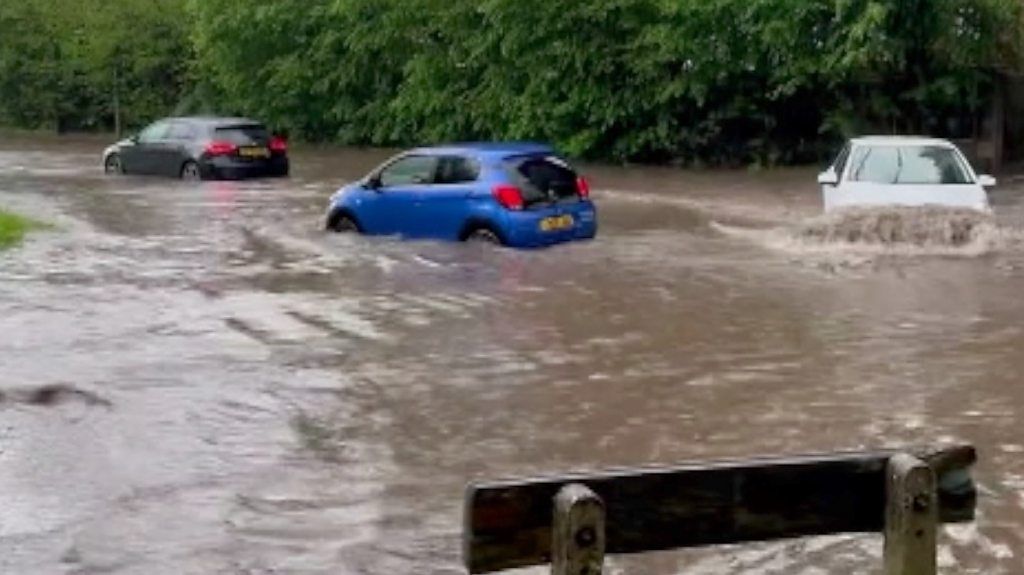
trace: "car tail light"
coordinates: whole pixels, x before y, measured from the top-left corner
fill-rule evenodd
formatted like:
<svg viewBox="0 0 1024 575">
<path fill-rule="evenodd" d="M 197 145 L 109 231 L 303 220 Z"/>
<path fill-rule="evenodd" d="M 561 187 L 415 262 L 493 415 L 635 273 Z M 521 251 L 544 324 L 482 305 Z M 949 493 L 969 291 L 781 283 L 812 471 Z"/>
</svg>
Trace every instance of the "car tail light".
<svg viewBox="0 0 1024 575">
<path fill-rule="evenodd" d="M 509 210 L 516 211 L 521 211 L 524 207 L 524 202 L 521 190 L 515 186 L 503 184 L 493 187 L 493 195 L 497 202 L 503 207 Z"/>
<path fill-rule="evenodd" d="M 270 139 L 269 143 L 269 147 L 272 152 L 279 153 L 283 153 L 287 152 L 287 141 L 283 137 L 275 136 Z"/>
<path fill-rule="evenodd" d="M 205 152 L 212 156 L 221 156 L 234 154 L 237 150 L 237 147 L 234 143 L 226 141 L 211 141 L 206 147 Z"/>
<path fill-rule="evenodd" d="M 579 176 L 576 183 L 578 196 L 582 199 L 586 199 L 590 197 L 590 186 L 588 181 L 583 177 Z"/>
</svg>

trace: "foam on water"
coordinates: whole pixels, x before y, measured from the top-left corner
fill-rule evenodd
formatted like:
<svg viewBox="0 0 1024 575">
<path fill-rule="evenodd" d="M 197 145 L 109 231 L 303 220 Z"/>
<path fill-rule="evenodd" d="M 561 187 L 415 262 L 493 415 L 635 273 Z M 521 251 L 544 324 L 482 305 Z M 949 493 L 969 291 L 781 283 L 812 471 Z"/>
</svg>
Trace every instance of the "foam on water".
<svg viewBox="0 0 1024 575">
<path fill-rule="evenodd" d="M 971 210 L 936 207 L 885 207 L 850 209 L 807 219 L 794 224 L 767 229 L 740 228 L 712 222 L 713 229 L 728 236 L 748 240 L 781 252 L 799 254 L 835 254 L 867 257 L 892 255 L 899 256 L 945 256 L 976 257 L 993 253 L 1011 251 L 1024 245 L 1024 230 L 1000 226 L 992 216 Z"/>
</svg>

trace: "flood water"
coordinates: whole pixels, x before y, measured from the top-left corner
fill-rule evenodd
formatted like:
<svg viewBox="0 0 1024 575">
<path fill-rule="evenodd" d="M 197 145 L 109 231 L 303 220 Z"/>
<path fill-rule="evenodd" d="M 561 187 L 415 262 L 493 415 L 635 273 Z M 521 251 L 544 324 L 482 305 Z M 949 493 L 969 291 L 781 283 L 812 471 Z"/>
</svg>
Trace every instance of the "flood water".
<svg viewBox="0 0 1024 575">
<path fill-rule="evenodd" d="M 101 140 L 13 137 L 0 140 L 0 204 L 57 226 L 0 255 L 0 574 L 461 573 L 462 490 L 470 480 L 711 459 L 970 441 L 979 448 L 980 515 L 975 525 L 944 528 L 939 559 L 943 573 L 1024 574 L 1024 234 L 1024 181 L 1007 181 L 992 195 L 998 221 L 977 224 L 965 239 L 934 234 L 913 245 L 891 245 L 823 230 L 813 169 L 698 173 L 656 168 L 588 168 L 603 225 L 597 241 L 536 252 L 331 235 L 321 231 L 327 196 L 383 159 L 380 151 L 310 150 L 293 152 L 294 178 L 275 182 L 183 184 L 164 180 L 104 177 L 99 166 Z M 880 573 L 881 536 L 854 535 L 611 559 L 611 574 L 787 574 Z"/>
</svg>

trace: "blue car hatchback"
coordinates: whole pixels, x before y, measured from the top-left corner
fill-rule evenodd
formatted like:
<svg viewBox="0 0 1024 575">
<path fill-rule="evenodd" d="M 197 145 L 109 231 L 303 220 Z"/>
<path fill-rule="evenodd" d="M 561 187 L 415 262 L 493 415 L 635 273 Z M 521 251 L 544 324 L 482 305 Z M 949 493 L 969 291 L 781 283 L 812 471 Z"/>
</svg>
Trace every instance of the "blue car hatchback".
<svg viewBox="0 0 1024 575">
<path fill-rule="evenodd" d="M 397 235 L 405 238 L 488 242 L 518 248 L 542 247 L 571 241 L 593 239 L 597 231 L 597 216 L 587 181 L 548 145 L 530 143 L 471 143 L 411 150 L 392 158 L 360 181 L 344 187 L 332 196 L 327 213 L 326 229 L 338 232 L 356 232 L 372 235 Z"/>
</svg>

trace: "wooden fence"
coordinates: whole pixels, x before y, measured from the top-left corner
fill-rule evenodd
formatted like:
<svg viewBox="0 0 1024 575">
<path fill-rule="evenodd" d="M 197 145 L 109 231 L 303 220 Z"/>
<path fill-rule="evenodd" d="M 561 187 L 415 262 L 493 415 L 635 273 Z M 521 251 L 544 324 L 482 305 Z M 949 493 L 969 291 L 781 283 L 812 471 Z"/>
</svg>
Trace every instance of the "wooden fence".
<svg viewBox="0 0 1024 575">
<path fill-rule="evenodd" d="M 464 554 L 468 572 L 476 574 L 551 563 L 553 575 L 601 575 L 606 554 L 623 554 L 842 533 L 884 532 L 885 575 L 936 575 L 936 533 L 938 524 L 973 521 L 977 493 L 969 470 L 976 460 L 974 447 L 963 445 L 930 449 L 867 452 L 693 464 L 667 468 L 637 469 L 471 485 L 466 490 Z"/>
</svg>

